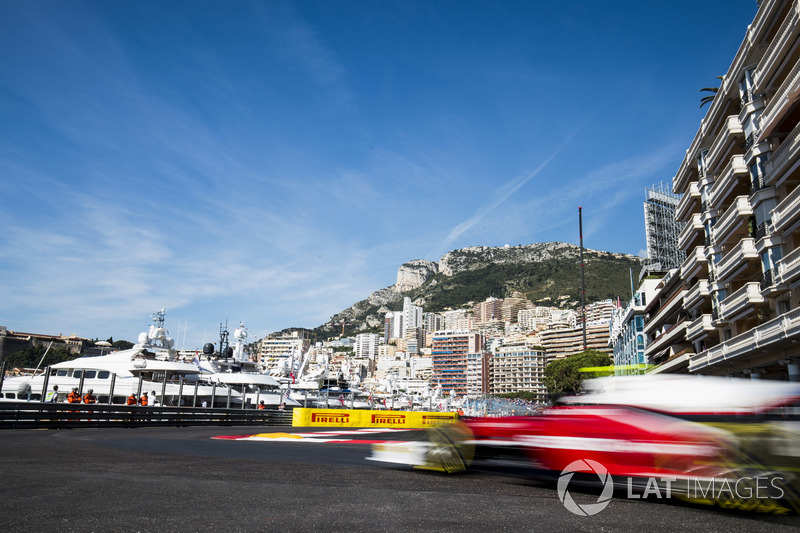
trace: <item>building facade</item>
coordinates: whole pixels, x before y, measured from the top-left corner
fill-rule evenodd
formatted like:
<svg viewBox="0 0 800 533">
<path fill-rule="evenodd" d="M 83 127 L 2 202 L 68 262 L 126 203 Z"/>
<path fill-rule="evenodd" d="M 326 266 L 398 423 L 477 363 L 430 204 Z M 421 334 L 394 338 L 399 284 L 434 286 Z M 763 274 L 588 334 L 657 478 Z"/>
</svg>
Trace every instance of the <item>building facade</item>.
<svg viewBox="0 0 800 533">
<path fill-rule="evenodd" d="M 462 330 L 445 330 L 434 333 L 432 340 L 432 362 L 433 366 L 432 379 L 433 383 L 442 386 L 442 391 L 448 393 L 452 390 L 457 396 L 465 396 L 468 392 L 468 372 L 474 379 L 474 367 L 468 368 L 468 363 L 471 359 L 474 365 L 474 358 L 470 358 L 468 354 L 479 354 L 483 352 L 483 340 L 480 334 Z"/>
<path fill-rule="evenodd" d="M 522 337 L 514 339 L 507 339 L 493 352 L 490 364 L 489 389 L 490 394 L 516 393 L 522 391 L 535 393 L 537 402 L 543 403 L 547 402 L 547 391 L 544 385 L 544 369 L 547 362 L 544 348 L 530 342 L 529 338 Z"/>
<path fill-rule="evenodd" d="M 687 258 L 666 280 L 645 329 L 653 343 L 647 354 L 662 364 L 658 371 L 800 380 L 800 235 L 800 34 L 800 6 L 796 0 L 763 0 L 759 9 L 673 180 L 673 192 L 683 195 L 675 213 L 683 227 L 677 244 Z"/>
</svg>

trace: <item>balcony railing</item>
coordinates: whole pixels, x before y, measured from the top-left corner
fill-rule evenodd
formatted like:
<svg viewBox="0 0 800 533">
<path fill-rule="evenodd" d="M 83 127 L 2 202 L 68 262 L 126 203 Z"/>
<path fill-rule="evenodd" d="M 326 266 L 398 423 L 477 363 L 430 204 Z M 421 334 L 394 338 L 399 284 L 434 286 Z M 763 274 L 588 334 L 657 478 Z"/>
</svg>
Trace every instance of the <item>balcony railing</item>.
<svg viewBox="0 0 800 533">
<path fill-rule="evenodd" d="M 753 358 L 758 352 L 773 351 L 779 343 L 800 336 L 800 309 L 795 309 L 732 338 L 714 347 L 690 357 L 689 366 L 690 373 L 698 372 L 723 362 L 730 361 L 739 357 Z"/>
<path fill-rule="evenodd" d="M 777 263 L 777 282 L 788 286 L 793 284 L 800 276 L 800 246 L 786 255 L 780 260 Z"/>
<path fill-rule="evenodd" d="M 797 29 L 800 19 L 798 16 L 797 4 L 793 5 L 789 12 L 780 29 L 770 43 L 755 71 L 756 75 L 759 80 L 770 78 L 772 72 L 778 67 L 778 60 L 784 47 L 791 41 Z"/>
<path fill-rule="evenodd" d="M 776 284 L 776 280 L 778 276 L 777 267 L 769 270 L 762 273 L 760 280 L 760 288 L 762 292 Z"/>
<path fill-rule="evenodd" d="M 702 298 L 708 297 L 710 293 L 708 281 L 704 280 L 699 280 L 695 285 L 690 288 L 684 297 L 683 307 L 686 309 L 690 309 L 702 300 Z"/>
<path fill-rule="evenodd" d="M 701 198 L 698 182 L 691 182 L 687 192 L 683 194 L 676 209 L 675 215 L 678 220 L 686 219 L 691 213 L 690 208 L 694 205 L 695 201 Z"/>
<path fill-rule="evenodd" d="M 749 217 L 753 215 L 753 210 L 749 202 L 748 196 L 739 196 L 718 220 L 712 231 L 712 242 L 717 245 L 723 244 L 731 233 Z"/>
<path fill-rule="evenodd" d="M 722 319 L 729 322 L 737 315 L 747 310 L 750 306 L 764 302 L 759 282 L 749 282 L 736 291 L 719 304 L 719 312 Z"/>
<path fill-rule="evenodd" d="M 737 269 L 744 263 L 759 258 L 756 248 L 754 239 L 750 238 L 742 239 L 742 240 L 721 259 L 717 265 L 717 269 L 718 279 L 724 281 Z"/>
<path fill-rule="evenodd" d="M 721 205 L 727 195 L 731 192 L 734 181 L 739 179 L 748 175 L 748 170 L 742 155 L 735 155 L 730 160 L 728 164 L 717 177 L 708 194 L 708 200 L 710 204 L 717 207 Z"/>
<path fill-rule="evenodd" d="M 784 107 L 789 104 L 789 94 L 796 91 L 800 82 L 800 60 L 797 61 L 791 72 L 784 81 L 776 93 L 765 107 L 760 119 L 763 128 L 768 128 L 771 124 L 781 113 Z"/>
<path fill-rule="evenodd" d="M 756 240 L 758 240 L 768 236 L 773 233 L 773 228 L 771 220 L 767 220 L 756 226 L 755 235 Z"/>
<path fill-rule="evenodd" d="M 773 153 L 770 159 L 765 163 L 764 167 L 767 178 L 770 183 L 780 183 L 784 171 L 792 165 L 797 159 L 800 146 L 800 124 L 798 124 L 789 135 Z"/>
<path fill-rule="evenodd" d="M 766 178 L 759 176 L 751 180 L 751 184 L 750 191 L 751 196 L 757 192 L 761 190 L 765 189 L 769 187 L 766 182 Z"/>
<path fill-rule="evenodd" d="M 686 338 L 690 341 L 697 339 L 708 332 L 714 331 L 716 329 L 712 323 L 712 316 L 709 314 L 704 314 L 689 324 L 686 331 Z"/>
<path fill-rule="evenodd" d="M 689 220 L 686 225 L 680 233 L 678 239 L 678 248 L 685 250 L 694 239 L 697 233 L 698 232 L 703 230 L 703 226 L 701 216 L 699 213 L 695 213 Z"/>
<path fill-rule="evenodd" d="M 707 258 L 705 254 L 705 247 L 699 246 L 694 248 L 694 250 L 689 253 L 681 266 L 680 273 L 682 279 L 688 279 L 694 276 L 695 272 L 702 266 L 707 264 Z"/>
<path fill-rule="evenodd" d="M 787 229 L 791 224 L 800 214 L 800 186 L 798 186 L 781 201 L 771 212 L 771 221 L 775 232 L 781 233 Z"/>
<path fill-rule="evenodd" d="M 738 115 L 731 115 L 726 118 L 725 125 L 718 134 L 709 150 L 707 157 L 707 168 L 712 169 L 717 168 L 717 161 L 724 153 L 731 139 L 738 135 L 743 134 L 743 129 L 739 119 Z"/>
</svg>

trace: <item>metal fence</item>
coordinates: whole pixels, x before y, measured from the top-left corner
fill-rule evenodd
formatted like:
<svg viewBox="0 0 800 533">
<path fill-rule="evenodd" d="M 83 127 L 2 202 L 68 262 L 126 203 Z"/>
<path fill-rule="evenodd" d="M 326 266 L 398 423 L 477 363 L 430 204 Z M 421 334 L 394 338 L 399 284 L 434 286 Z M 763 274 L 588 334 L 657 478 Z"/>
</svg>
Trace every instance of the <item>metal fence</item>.
<svg viewBox="0 0 800 533">
<path fill-rule="evenodd" d="M 44 402 L 0 402 L 0 429 L 25 428 L 111 427 L 170 426 L 175 427 L 205 425 L 255 425 L 290 426 L 292 422 L 292 411 L 288 409 L 283 411 L 277 409 L 205 408 L 157 406 L 150 407 L 90 404 L 42 403 Z"/>
</svg>

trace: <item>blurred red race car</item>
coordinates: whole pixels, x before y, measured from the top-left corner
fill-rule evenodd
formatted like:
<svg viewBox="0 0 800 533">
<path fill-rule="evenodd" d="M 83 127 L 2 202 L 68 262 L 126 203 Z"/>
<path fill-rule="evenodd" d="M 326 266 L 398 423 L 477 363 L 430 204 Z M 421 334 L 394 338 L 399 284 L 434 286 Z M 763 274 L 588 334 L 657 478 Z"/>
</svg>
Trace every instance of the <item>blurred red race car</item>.
<svg viewBox="0 0 800 533">
<path fill-rule="evenodd" d="M 565 404 L 546 409 L 541 415 L 526 417 L 468 418 L 457 424 L 428 430 L 426 441 L 375 445 L 371 459 L 452 473 L 474 468 L 523 473 L 548 481 L 557 481 L 567 469 L 571 473 L 570 482 L 610 485 L 627 492 L 629 497 L 666 496 L 722 506 L 780 513 L 800 509 L 799 485 L 796 473 L 800 464 L 800 386 L 790 383 L 677 376 L 606 378 L 592 381 L 589 394 L 564 399 Z"/>
</svg>

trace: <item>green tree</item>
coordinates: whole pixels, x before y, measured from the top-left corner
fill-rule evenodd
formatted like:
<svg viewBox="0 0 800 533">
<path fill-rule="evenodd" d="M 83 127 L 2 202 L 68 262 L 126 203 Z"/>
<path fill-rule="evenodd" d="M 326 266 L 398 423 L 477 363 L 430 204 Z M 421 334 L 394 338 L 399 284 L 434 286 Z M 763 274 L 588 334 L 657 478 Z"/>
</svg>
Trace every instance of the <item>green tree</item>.
<svg viewBox="0 0 800 533">
<path fill-rule="evenodd" d="M 585 351 L 551 362 L 545 369 L 545 377 L 544 381 L 552 401 L 564 395 L 570 395 L 580 393 L 584 378 L 592 377 L 592 373 L 580 372 L 581 368 L 610 366 L 613 362 L 608 354 L 594 350 L 585 350 Z"/>
<path fill-rule="evenodd" d="M 24 368 L 36 368 L 36 367 L 47 349 L 45 345 L 39 344 L 25 349 L 7 356 L 5 360 L 7 368 L 13 368 L 17 367 Z M 60 362 L 74 359 L 79 356 L 72 353 L 65 347 L 61 346 L 51 348 L 48 352 L 42 363 L 41 368 Z"/>
</svg>

